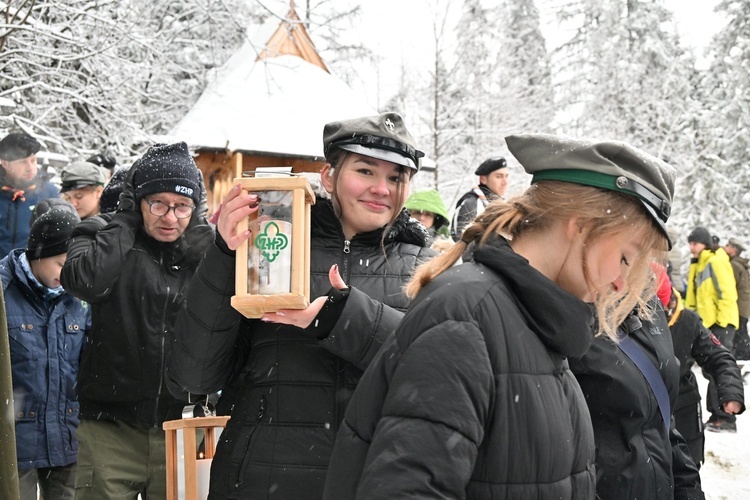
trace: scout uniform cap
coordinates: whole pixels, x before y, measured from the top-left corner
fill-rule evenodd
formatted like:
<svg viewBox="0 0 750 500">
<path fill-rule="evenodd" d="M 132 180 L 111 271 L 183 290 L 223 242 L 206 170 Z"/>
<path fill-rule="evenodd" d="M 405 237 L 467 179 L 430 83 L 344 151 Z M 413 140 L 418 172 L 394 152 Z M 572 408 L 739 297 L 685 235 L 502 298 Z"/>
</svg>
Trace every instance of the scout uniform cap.
<svg viewBox="0 0 750 500">
<path fill-rule="evenodd" d="M 666 223 L 670 214 L 674 187 L 675 169 L 668 164 L 623 142 L 609 141 L 596 143 L 591 141 L 569 139 L 547 134 L 531 134 L 507 137 L 506 142 L 510 150 L 528 173 L 533 174 L 532 183 L 544 180 L 563 181 L 611 190 L 635 196 L 642 204 L 665 236 L 671 248 Z"/>
<path fill-rule="evenodd" d="M 106 182 L 106 176 L 102 168 L 92 163 L 85 161 L 78 161 L 72 163 L 64 168 L 61 173 L 61 193 L 89 186 L 104 186 Z"/>
<path fill-rule="evenodd" d="M 397 113 L 387 112 L 380 115 L 333 122 L 326 124 L 323 133 L 324 149 L 326 156 L 332 148 L 337 148 L 402 165 L 418 171 L 420 167 L 420 160 L 425 154 L 416 149 L 415 141 L 404 125 L 403 119 Z"/>
<path fill-rule="evenodd" d="M 24 132 L 15 132 L 9 134 L 0 141 L 0 160 L 13 161 L 25 158 L 37 153 L 41 149 L 41 144 L 35 138 Z"/>
<path fill-rule="evenodd" d="M 745 247 L 739 241 L 734 238 L 730 238 L 728 241 L 728 245 L 729 244 L 736 248 L 738 252 L 741 252 L 745 250 Z"/>
<path fill-rule="evenodd" d="M 483 162 L 480 165 L 475 171 L 475 175 L 482 176 L 488 175 L 495 171 L 503 168 L 507 168 L 507 163 L 504 157 L 494 157 L 487 159 Z"/>
</svg>

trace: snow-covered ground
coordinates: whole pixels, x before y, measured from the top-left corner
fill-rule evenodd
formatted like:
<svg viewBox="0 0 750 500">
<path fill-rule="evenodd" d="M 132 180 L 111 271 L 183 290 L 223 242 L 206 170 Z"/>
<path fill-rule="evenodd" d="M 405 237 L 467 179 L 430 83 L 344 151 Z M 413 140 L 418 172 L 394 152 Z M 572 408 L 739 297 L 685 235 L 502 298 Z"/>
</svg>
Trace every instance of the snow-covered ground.
<svg viewBox="0 0 750 500">
<path fill-rule="evenodd" d="M 750 499 L 750 410 L 737 418 L 737 426 L 738 430 L 736 434 L 705 432 L 705 462 L 701 469 L 702 486 L 707 500 L 743 500 Z M 705 393 L 707 382 L 698 369 L 695 373 L 704 399 L 704 421 L 709 417 L 705 409 Z M 750 384 L 750 366 L 744 366 L 743 370 L 746 392 L 746 399 L 748 396 L 747 389 Z"/>
</svg>

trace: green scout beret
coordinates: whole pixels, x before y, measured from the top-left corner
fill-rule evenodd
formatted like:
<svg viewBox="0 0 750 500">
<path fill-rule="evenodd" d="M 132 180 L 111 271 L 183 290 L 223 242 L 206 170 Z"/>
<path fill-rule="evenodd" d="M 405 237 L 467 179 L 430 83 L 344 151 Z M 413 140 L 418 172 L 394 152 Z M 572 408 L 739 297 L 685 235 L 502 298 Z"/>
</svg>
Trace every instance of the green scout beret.
<svg viewBox="0 0 750 500">
<path fill-rule="evenodd" d="M 64 167 L 61 173 L 61 193 L 89 186 L 104 186 L 106 182 L 106 175 L 102 168 L 92 163 L 85 161 L 78 161 Z"/>
<path fill-rule="evenodd" d="M 13 161 L 23 159 L 37 153 L 41 149 L 41 144 L 35 138 L 24 132 L 14 132 L 9 134 L 0 141 L 0 159 L 7 161 Z"/>
<path fill-rule="evenodd" d="M 416 149 L 415 141 L 406 128 L 402 118 L 397 113 L 387 112 L 380 115 L 333 122 L 326 124 L 323 133 L 324 148 L 326 156 L 332 148 L 338 148 L 405 166 L 415 170 L 419 170 L 424 153 Z"/>
<path fill-rule="evenodd" d="M 545 134 L 530 134 L 506 137 L 506 142 L 510 150 L 527 172 L 533 175 L 532 183 L 544 180 L 556 180 L 591 186 L 629 194 L 639 199 L 669 242 L 666 225 L 670 213 L 674 189 L 675 169 L 665 162 L 625 143 L 616 141 L 596 142 L 566 138 Z"/>
</svg>

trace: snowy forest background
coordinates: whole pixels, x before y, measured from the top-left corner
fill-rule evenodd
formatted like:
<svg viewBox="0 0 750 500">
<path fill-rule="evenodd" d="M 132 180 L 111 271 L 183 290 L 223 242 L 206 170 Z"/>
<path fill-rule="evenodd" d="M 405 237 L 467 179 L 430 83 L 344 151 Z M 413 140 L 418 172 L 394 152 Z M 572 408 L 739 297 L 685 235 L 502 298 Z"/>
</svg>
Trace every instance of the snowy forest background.
<svg viewBox="0 0 750 500">
<path fill-rule="evenodd" d="M 727 23 L 710 42 L 706 54 L 694 54 L 677 34 L 673 15 L 660 0 L 543 0 L 544 5 L 570 36 L 548 50 L 539 9 L 533 0 L 434 0 L 414 22 L 431 23 L 433 36 L 427 72 L 407 65 L 398 68 L 376 56 L 358 36 L 364 0 L 298 0 L 295 5 L 320 53 L 334 74 L 355 86 L 364 66 L 379 72 L 397 72 L 398 88 L 389 95 L 378 95 L 378 111 L 394 110 L 403 114 L 423 150 L 436 162 L 435 170 L 417 175 L 415 188 L 437 187 L 449 207 L 476 180 L 472 170 L 488 155 L 507 154 L 503 137 L 516 132 L 551 132 L 575 136 L 623 140 L 663 158 L 678 168 L 679 175 L 672 224 L 684 238 L 694 225 L 704 225 L 723 239 L 736 235 L 750 244 L 750 167 L 750 0 L 719 0 L 717 8 Z M 289 10 L 287 0 L 0 0 L 0 134 L 19 127 L 43 139 L 46 148 L 74 159 L 107 150 L 127 164 L 178 122 L 200 95 L 220 65 L 262 24 L 277 21 Z M 520 192 L 529 180 L 512 160 L 511 192 Z"/>
</svg>

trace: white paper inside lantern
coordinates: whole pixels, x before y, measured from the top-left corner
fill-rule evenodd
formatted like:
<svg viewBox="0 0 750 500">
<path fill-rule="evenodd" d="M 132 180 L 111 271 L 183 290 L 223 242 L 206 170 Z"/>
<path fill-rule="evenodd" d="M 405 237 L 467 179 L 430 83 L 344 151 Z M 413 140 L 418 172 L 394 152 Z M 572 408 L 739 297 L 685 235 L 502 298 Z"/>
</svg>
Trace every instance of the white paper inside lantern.
<svg viewBox="0 0 750 500">
<path fill-rule="evenodd" d="M 209 458 L 207 459 L 196 459 L 196 466 L 197 488 L 197 496 L 198 500 L 206 500 L 208 496 L 210 479 L 210 470 L 213 459 Z M 185 455 L 183 433 L 178 431 L 176 440 L 177 448 L 177 498 L 180 500 L 185 500 Z M 215 444 L 214 450 L 218 444 L 220 436 L 224 428 L 222 427 L 214 427 Z M 196 435 L 197 445 L 201 445 L 203 432 L 199 429 Z M 193 453 L 197 453 L 196 449 Z"/>
</svg>

